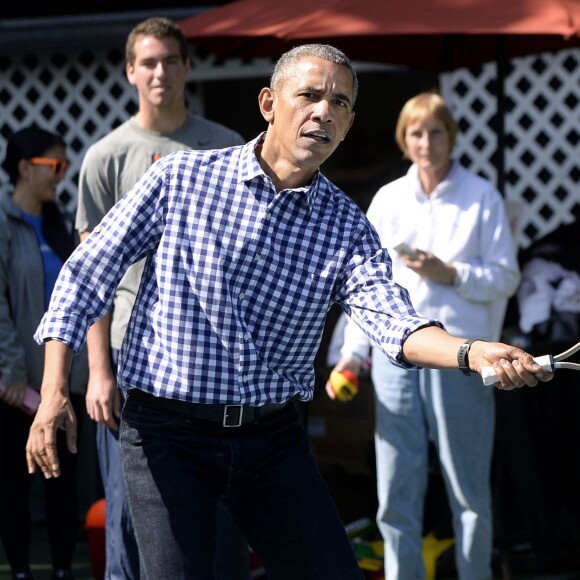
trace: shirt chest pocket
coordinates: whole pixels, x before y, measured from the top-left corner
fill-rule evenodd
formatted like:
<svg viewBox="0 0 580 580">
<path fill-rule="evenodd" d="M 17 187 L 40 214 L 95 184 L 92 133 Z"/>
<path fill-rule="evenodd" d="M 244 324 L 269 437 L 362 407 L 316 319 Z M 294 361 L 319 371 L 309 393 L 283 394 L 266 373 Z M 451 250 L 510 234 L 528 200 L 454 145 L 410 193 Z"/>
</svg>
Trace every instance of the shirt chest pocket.
<svg viewBox="0 0 580 580">
<path fill-rule="evenodd" d="M 333 283 L 333 279 L 321 269 L 312 267 L 290 266 L 278 263 L 271 269 L 271 282 L 275 293 L 292 308 L 298 308 L 308 310 L 319 309 L 328 303 Z"/>
<path fill-rule="evenodd" d="M 334 283 L 333 269 L 328 267 L 328 261 L 322 258 L 318 261 L 314 260 L 312 250 L 295 247 L 276 247 L 276 245 L 264 244 L 261 249 L 258 270 L 258 276 L 262 281 L 267 293 L 271 296 L 275 295 L 278 300 L 291 304 L 305 303 L 301 306 L 308 308 L 318 308 L 322 305 L 327 303 Z"/>
</svg>

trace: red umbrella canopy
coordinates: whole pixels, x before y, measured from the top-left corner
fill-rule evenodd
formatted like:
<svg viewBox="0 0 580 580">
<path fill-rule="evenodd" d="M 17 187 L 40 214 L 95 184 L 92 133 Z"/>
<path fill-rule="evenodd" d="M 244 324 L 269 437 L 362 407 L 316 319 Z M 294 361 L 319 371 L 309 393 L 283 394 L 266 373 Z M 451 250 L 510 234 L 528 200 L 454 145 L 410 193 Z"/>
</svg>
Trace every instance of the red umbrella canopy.
<svg viewBox="0 0 580 580">
<path fill-rule="evenodd" d="M 276 57 L 293 46 L 307 42 L 322 42 L 334 45 L 343 50 L 351 59 L 396 64 L 429 70 L 445 70 L 478 64 L 497 59 L 497 37 L 503 38 L 503 53 L 506 58 L 580 45 L 580 0 L 295 0 L 280 2 L 269 0 L 239 0 L 180 21 L 180 25 L 191 43 L 210 49 L 222 58 L 267 56 Z"/>
</svg>

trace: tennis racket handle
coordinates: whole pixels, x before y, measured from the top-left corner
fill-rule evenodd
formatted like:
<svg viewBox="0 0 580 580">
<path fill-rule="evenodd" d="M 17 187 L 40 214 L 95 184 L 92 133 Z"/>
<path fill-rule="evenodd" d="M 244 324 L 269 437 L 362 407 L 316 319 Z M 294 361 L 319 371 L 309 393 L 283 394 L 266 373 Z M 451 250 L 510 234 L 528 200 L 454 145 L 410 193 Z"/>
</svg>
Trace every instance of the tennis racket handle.
<svg viewBox="0 0 580 580">
<path fill-rule="evenodd" d="M 497 376 L 494 372 L 493 366 L 489 365 L 482 368 L 481 375 L 485 386 L 490 386 L 498 382 Z M 550 372 L 554 372 L 554 364 L 552 355 L 542 355 L 544 356 L 535 357 L 534 361 L 543 369 Z"/>
</svg>

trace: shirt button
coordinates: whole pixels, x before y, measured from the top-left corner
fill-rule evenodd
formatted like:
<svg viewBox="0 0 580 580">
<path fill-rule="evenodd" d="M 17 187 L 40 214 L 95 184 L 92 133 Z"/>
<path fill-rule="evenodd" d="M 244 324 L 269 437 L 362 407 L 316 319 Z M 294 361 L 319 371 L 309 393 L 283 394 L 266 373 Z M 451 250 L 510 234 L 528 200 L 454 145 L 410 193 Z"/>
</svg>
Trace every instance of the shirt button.
<svg viewBox="0 0 580 580">
<path fill-rule="evenodd" d="M 271 214 L 269 213 L 268 212 L 265 216 L 265 217 L 267 220 L 271 219 Z"/>
<path fill-rule="evenodd" d="M 247 383 L 249 379 L 250 378 L 246 375 L 245 374 L 242 378 L 242 381 L 245 383 Z"/>
<path fill-rule="evenodd" d="M 245 295 L 242 291 L 239 295 L 239 299 L 242 300 L 245 298 Z"/>
<path fill-rule="evenodd" d="M 249 335 L 245 334 L 247 335 L 244 335 L 244 341 L 247 341 L 245 342 L 249 341 Z"/>
<path fill-rule="evenodd" d="M 260 254 L 256 254 L 255 259 L 257 261 L 259 261 L 261 259 L 261 255 Z"/>
</svg>

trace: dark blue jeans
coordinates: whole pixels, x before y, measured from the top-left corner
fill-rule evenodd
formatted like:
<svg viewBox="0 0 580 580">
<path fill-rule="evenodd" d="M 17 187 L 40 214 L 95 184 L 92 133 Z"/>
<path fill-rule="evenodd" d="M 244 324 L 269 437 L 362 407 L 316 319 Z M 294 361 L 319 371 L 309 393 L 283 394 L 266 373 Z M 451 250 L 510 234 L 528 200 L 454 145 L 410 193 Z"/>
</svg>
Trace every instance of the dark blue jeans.
<svg viewBox="0 0 580 580">
<path fill-rule="evenodd" d="M 139 580 L 142 576 L 140 569 L 139 553 L 128 503 L 121 462 L 121 450 L 118 431 L 110 429 L 102 424 L 97 424 L 97 446 L 107 508 L 106 523 L 106 563 L 105 580 Z M 218 514 L 218 531 L 217 554 L 214 569 L 215 580 L 248 580 L 250 563 L 249 552 L 246 541 L 224 509 L 219 509 Z M 112 348 L 112 363 L 116 369 L 118 357 L 118 351 Z"/>
<path fill-rule="evenodd" d="M 106 563 L 105 580 L 139 580 L 139 556 L 129 511 L 122 471 L 120 456 L 120 445 L 118 439 L 118 431 L 111 430 L 102 424 L 97 424 L 97 445 L 100 467 L 106 499 Z"/>
<path fill-rule="evenodd" d="M 235 428 L 223 428 L 221 424 L 195 419 L 132 399 L 130 393 L 123 410 L 121 429 L 122 459 L 132 517 L 146 572 L 147 579 L 212 580 L 216 545 L 216 513 L 218 501 L 225 506 L 258 556 L 271 580 L 359 580 L 363 578 L 346 532 L 310 449 L 308 438 L 294 406 L 290 403 L 281 411 L 261 419 L 258 423 Z"/>
</svg>

